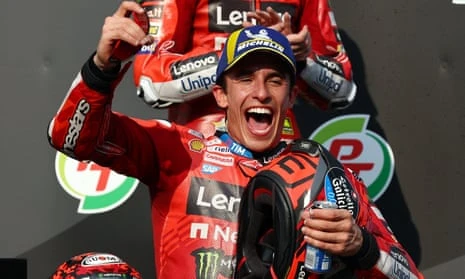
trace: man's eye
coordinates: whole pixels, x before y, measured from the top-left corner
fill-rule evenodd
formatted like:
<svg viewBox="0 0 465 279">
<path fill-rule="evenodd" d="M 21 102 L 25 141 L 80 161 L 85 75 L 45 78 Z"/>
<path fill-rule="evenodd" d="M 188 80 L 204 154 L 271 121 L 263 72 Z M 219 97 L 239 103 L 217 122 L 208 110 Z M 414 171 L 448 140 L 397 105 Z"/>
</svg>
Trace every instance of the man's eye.
<svg viewBox="0 0 465 279">
<path fill-rule="evenodd" d="M 278 85 L 282 85 L 284 81 L 284 79 L 278 77 L 274 77 L 274 78 L 269 79 L 269 81 L 271 84 Z"/>
<path fill-rule="evenodd" d="M 242 82 L 248 82 L 252 81 L 252 78 L 249 76 L 240 76 L 242 77 L 238 77 L 238 80 Z"/>
</svg>

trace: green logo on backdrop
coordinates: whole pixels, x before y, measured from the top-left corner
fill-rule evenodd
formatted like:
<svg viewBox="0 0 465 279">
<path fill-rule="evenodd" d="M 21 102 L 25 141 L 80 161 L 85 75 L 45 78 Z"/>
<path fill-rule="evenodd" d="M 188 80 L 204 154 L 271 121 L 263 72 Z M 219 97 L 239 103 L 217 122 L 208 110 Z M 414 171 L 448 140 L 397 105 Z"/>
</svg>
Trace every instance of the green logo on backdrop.
<svg viewBox="0 0 465 279">
<path fill-rule="evenodd" d="M 367 129 L 370 116 L 363 114 L 353 114 L 351 115 L 345 115 L 331 119 L 318 127 L 309 138 L 314 140 L 324 145 L 331 153 L 345 165 L 357 173 L 364 181 L 368 189 L 368 193 L 371 199 L 375 202 L 384 193 L 389 186 L 394 173 L 394 160 L 393 153 L 388 143 L 379 135 Z"/>
<path fill-rule="evenodd" d="M 64 190 L 73 197 L 80 200 L 77 212 L 83 214 L 93 214 L 107 212 L 123 204 L 131 195 L 137 187 L 138 183 L 137 179 L 119 174 L 107 168 L 98 165 L 92 162 L 80 162 L 69 157 L 57 151 L 55 162 L 55 169 L 58 181 Z"/>
</svg>

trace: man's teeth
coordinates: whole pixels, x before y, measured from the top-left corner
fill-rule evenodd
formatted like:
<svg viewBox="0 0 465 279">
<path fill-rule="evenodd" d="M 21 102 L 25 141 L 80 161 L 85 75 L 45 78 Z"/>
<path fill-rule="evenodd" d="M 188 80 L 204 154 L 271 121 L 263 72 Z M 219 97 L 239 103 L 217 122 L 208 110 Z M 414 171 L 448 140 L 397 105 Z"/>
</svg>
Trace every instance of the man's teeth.
<svg viewBox="0 0 465 279">
<path fill-rule="evenodd" d="M 269 109 L 265 108 L 252 108 L 247 111 L 248 113 L 265 114 L 271 114 L 271 111 Z"/>
</svg>

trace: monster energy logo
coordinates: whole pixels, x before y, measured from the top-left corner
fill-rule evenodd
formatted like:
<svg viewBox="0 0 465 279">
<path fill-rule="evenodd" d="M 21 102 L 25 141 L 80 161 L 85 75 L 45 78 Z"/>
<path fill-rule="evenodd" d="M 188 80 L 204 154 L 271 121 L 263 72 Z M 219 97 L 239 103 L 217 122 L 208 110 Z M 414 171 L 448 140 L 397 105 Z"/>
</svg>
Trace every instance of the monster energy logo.
<svg viewBox="0 0 465 279">
<path fill-rule="evenodd" d="M 226 277 L 231 278 L 233 273 L 233 266 L 232 257 L 225 257 L 224 251 L 217 249 L 208 249 L 203 248 L 193 251 L 192 255 L 195 257 L 197 269 L 196 270 L 196 279 L 214 279 L 218 278 L 218 275 L 221 274 Z M 227 268 L 223 268 L 224 265 Z"/>
</svg>

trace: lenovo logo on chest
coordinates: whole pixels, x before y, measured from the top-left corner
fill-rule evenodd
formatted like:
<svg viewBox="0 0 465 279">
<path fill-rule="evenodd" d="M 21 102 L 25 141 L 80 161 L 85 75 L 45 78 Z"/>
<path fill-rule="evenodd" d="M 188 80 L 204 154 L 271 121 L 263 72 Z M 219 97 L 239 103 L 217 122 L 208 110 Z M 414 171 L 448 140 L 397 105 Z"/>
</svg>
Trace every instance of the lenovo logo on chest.
<svg viewBox="0 0 465 279">
<path fill-rule="evenodd" d="M 188 197 L 187 214 L 192 215 L 198 215 L 216 218 L 233 222 L 237 221 L 237 217 L 239 209 L 240 199 L 243 189 L 239 186 L 197 177 L 192 177 Z"/>
<path fill-rule="evenodd" d="M 209 30 L 212 32 L 223 32 L 230 33 L 241 27 L 243 22 L 247 20 L 247 12 L 256 9 L 264 9 L 269 6 L 271 7 L 281 15 L 287 12 L 291 15 L 294 15 L 296 10 L 295 5 L 286 3 L 286 4 L 274 2 L 265 2 L 261 3 L 261 7 L 253 7 L 251 3 L 255 4 L 257 1 L 252 2 L 250 1 L 223 1 L 211 0 L 209 3 Z"/>
</svg>

